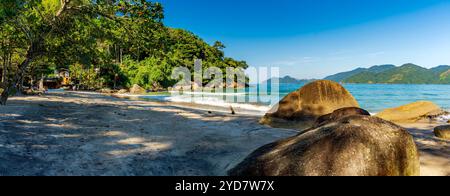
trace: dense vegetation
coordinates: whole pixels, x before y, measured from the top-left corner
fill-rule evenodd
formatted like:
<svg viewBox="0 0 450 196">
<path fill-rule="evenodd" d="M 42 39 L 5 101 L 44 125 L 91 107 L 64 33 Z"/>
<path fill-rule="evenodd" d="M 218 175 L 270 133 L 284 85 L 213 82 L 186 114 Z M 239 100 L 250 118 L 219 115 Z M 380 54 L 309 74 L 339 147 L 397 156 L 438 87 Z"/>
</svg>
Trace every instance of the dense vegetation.
<svg viewBox="0 0 450 196">
<path fill-rule="evenodd" d="M 346 72 L 344 72 L 332 75 L 325 78 L 326 80 L 330 80 L 338 82 L 342 82 L 347 79 L 355 75 L 365 72 L 374 73 L 378 73 L 386 71 L 396 67 L 393 65 L 378 65 L 368 68 L 358 68 L 354 70 Z"/>
<path fill-rule="evenodd" d="M 36 86 L 38 81 L 62 68 L 70 69 L 72 81 L 84 89 L 115 88 L 124 88 L 136 83 L 149 89 L 161 89 L 171 86 L 175 82 L 170 77 L 173 67 L 184 66 L 192 70 L 195 59 L 202 59 L 204 68 L 215 66 L 225 70 L 225 67 L 247 68 L 246 62 L 225 57 L 223 50 L 225 46 L 220 42 L 209 45 L 197 36 L 187 31 L 164 26 L 163 21 L 164 17 L 163 6 L 159 3 L 141 0 L 3 0 L 0 3 L 0 49 L 1 81 L 0 92 L 2 96 L 0 104 L 5 104 L 8 96 L 17 92 L 22 91 L 24 86 Z"/>
<path fill-rule="evenodd" d="M 354 83 L 395 84 L 450 84 L 450 66 L 441 66 L 429 69 L 424 68 L 413 64 L 407 64 L 397 67 L 391 65 L 377 66 L 367 69 L 358 69 L 351 72 L 346 72 L 327 77 L 332 79 L 341 76 L 345 75 L 345 77 L 339 78 L 338 82 L 350 83 Z"/>
</svg>

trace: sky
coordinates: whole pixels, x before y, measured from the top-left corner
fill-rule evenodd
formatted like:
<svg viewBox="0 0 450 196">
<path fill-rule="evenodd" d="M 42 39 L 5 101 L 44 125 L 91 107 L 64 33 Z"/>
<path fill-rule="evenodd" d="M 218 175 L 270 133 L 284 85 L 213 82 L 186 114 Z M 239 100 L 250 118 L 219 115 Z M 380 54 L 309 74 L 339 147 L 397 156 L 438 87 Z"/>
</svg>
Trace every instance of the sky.
<svg viewBox="0 0 450 196">
<path fill-rule="evenodd" d="M 441 65 L 450 65 L 450 0 L 258 0 L 158 0 L 163 4 L 165 11 L 164 23 L 170 27 L 186 29 L 196 34 L 209 43 L 213 43 L 217 40 L 223 42 L 226 46 L 225 52 L 227 56 L 247 61 L 249 65 L 258 67 L 267 66 L 279 67 L 281 76 L 289 75 L 298 78 L 306 79 L 321 78 L 338 72 L 347 71 L 360 67 L 369 67 L 373 65 L 389 64 L 400 65 L 407 63 L 412 63 L 429 68 Z"/>
</svg>

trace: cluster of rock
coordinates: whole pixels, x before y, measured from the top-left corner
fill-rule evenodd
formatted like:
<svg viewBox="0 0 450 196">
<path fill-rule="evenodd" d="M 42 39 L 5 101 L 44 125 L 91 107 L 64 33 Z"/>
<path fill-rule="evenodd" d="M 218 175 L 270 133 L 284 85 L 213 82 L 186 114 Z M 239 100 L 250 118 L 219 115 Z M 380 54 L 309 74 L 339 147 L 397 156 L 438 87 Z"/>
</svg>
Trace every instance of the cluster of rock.
<svg viewBox="0 0 450 196">
<path fill-rule="evenodd" d="M 321 80 L 311 83 L 285 97 L 274 109 L 263 117 L 261 123 L 275 127 L 288 128 L 293 128 L 303 131 L 298 135 L 263 146 L 252 153 L 241 163 L 229 171 L 229 175 L 236 176 L 368 176 L 412 176 L 419 175 L 420 165 L 417 148 L 412 136 L 403 128 L 391 122 L 404 122 L 420 121 L 440 114 L 444 111 L 427 102 L 421 102 L 395 109 L 387 110 L 376 116 L 371 116 L 369 112 L 360 108 L 356 100 L 346 89 L 336 82 Z M 407 116 L 400 113 L 407 112 Z M 413 111 L 408 114 L 408 109 Z"/>
<path fill-rule="evenodd" d="M 124 94 L 128 93 L 138 95 L 147 93 L 148 91 L 142 87 L 136 84 L 134 84 L 129 90 L 125 89 L 122 89 L 118 91 L 114 91 L 109 89 L 103 89 L 98 92 L 104 93 L 111 94 L 111 93 Z M 172 87 L 167 89 L 170 91 L 187 91 L 196 90 L 207 89 L 210 87 L 203 87 L 197 83 L 193 82 L 190 83 L 185 85 L 178 85 L 172 88 Z M 242 84 L 235 82 L 233 82 L 229 84 L 225 84 L 222 86 L 215 86 L 212 88 L 245 88 L 247 84 Z M 157 84 L 153 84 L 151 90 L 149 91 L 154 92 L 158 92 L 165 91 L 163 87 Z"/>
<path fill-rule="evenodd" d="M 230 88 L 239 89 L 247 87 L 247 84 L 243 84 L 236 82 L 227 83 L 223 83 L 220 85 L 208 85 L 202 86 L 195 82 L 191 82 L 190 84 L 182 85 L 176 85 L 175 87 L 171 87 L 167 90 L 172 91 L 180 91 L 201 90 L 223 88 Z"/>
</svg>

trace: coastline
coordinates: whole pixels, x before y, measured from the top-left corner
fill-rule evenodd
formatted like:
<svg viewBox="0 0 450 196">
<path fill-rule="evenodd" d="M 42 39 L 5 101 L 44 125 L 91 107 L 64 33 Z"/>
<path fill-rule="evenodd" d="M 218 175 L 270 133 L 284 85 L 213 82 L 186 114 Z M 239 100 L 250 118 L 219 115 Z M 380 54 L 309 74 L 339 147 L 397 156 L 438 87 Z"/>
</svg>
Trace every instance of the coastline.
<svg viewBox="0 0 450 196">
<path fill-rule="evenodd" d="M 229 108 L 209 106 L 199 104 L 134 100 L 120 98 L 93 92 L 53 92 L 39 97 L 12 97 L 9 103 L 0 110 L 0 152 L 3 156 L 0 167 L 0 175 L 147 175 L 160 176 L 173 175 L 177 176 L 226 175 L 226 171 L 238 163 L 254 150 L 265 144 L 297 134 L 297 131 L 271 128 L 258 124 L 260 114 L 250 113 L 236 108 L 236 115 L 231 115 Z M 450 141 L 442 140 L 433 136 L 432 129 L 439 124 L 402 124 L 414 137 L 421 156 L 421 175 L 450 176 Z"/>
<path fill-rule="evenodd" d="M 166 102 L 183 107 L 195 107 L 202 110 L 219 112 L 228 113 L 230 112 L 230 106 L 239 113 L 258 117 L 263 117 L 266 113 L 272 109 L 272 107 L 268 105 L 262 105 L 254 103 L 226 103 L 225 101 L 216 99 L 212 100 L 207 98 L 198 100 L 184 100 L 180 98 L 173 98 L 169 95 L 164 99 L 160 99 L 161 96 L 145 95 L 121 94 L 116 93 L 114 94 L 106 94 L 117 98 L 133 100 L 138 101 L 161 102 Z M 449 115 L 445 115 L 437 117 L 438 122 L 435 122 L 436 124 L 441 123 L 445 123 L 450 120 L 450 112 L 449 108 L 444 108 L 444 111 L 448 112 Z M 369 111 L 371 115 L 375 116 L 375 115 L 382 111 Z M 201 95 L 210 95 L 207 93 L 201 93 Z"/>
<path fill-rule="evenodd" d="M 235 112 L 241 115 L 246 115 L 256 117 L 261 117 L 272 108 L 270 106 L 260 105 L 248 103 L 231 103 L 219 102 L 221 103 L 206 100 L 206 101 L 202 103 L 198 102 L 204 100 L 196 100 L 195 102 L 185 101 L 179 99 L 175 99 L 164 100 L 152 97 L 152 96 L 141 95 L 123 94 L 105 94 L 116 98 L 132 100 L 134 101 L 153 102 L 169 103 L 175 106 L 187 108 L 195 108 L 199 110 L 215 112 L 226 113 L 231 113 L 230 105 Z"/>
</svg>

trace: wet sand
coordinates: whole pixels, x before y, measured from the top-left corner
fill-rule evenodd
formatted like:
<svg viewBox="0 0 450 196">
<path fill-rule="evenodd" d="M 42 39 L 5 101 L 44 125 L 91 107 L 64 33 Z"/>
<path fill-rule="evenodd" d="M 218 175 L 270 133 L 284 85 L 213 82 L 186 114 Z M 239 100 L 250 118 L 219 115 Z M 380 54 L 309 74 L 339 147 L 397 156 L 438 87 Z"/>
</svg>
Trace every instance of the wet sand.
<svg viewBox="0 0 450 196">
<path fill-rule="evenodd" d="M 12 97 L 6 106 L 0 108 L 0 175 L 61 175 L 65 176 L 96 175 L 108 175 L 191 176 L 218 176 L 226 175 L 226 171 L 238 163 L 254 150 L 265 144 L 294 135 L 297 131 L 271 128 L 258 124 L 259 116 L 237 111 L 237 115 L 233 115 L 225 108 L 214 108 L 190 104 L 127 100 L 95 93 L 79 92 L 57 92 L 37 97 Z M 404 125 L 414 136 L 421 153 L 421 175 L 450 175 L 450 142 L 436 138 L 431 131 L 435 125 L 425 124 Z"/>
</svg>

